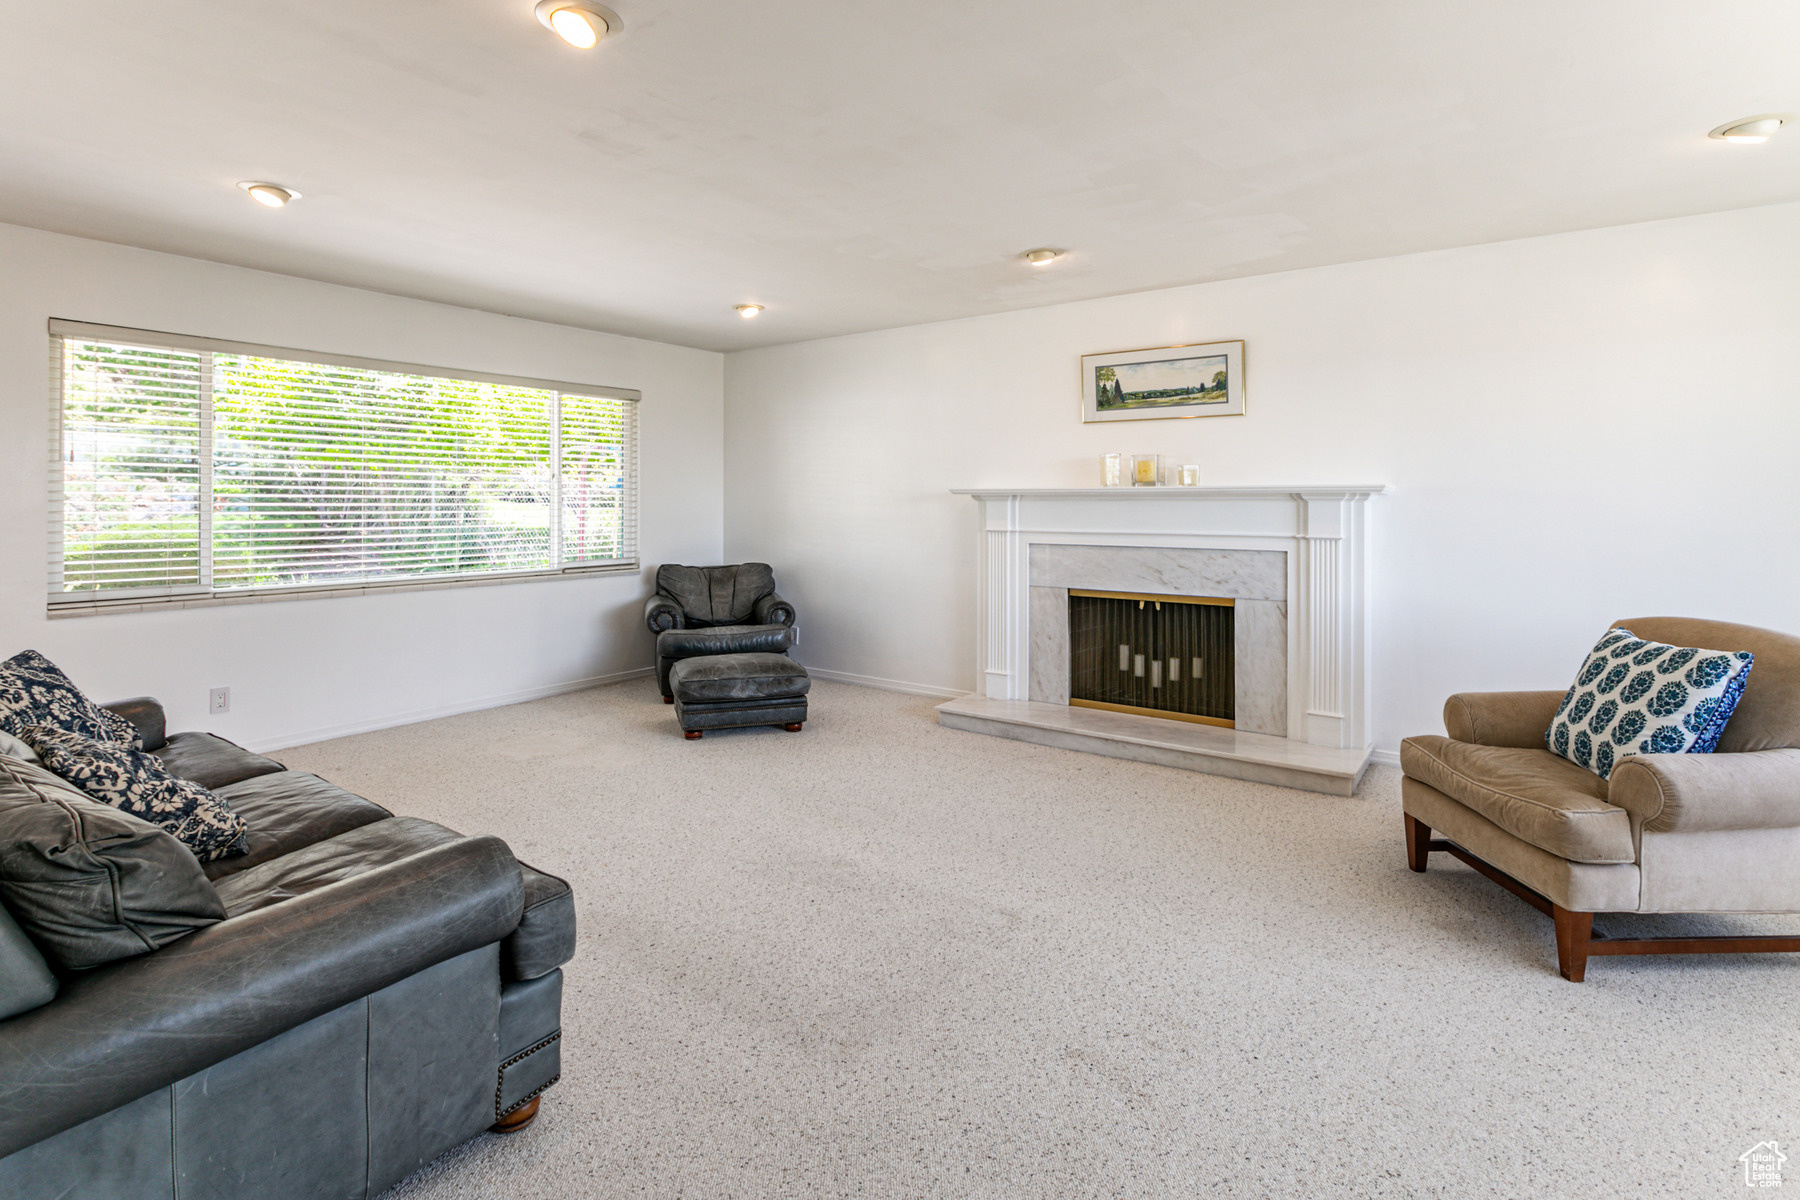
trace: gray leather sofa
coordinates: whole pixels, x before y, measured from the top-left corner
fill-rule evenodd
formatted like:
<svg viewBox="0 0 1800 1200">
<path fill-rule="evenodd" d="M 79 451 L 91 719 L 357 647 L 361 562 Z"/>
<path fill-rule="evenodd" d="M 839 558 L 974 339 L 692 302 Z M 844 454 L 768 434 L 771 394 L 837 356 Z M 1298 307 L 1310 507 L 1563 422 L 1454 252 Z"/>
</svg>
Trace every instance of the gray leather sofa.
<svg viewBox="0 0 1800 1200">
<path fill-rule="evenodd" d="M 669 672 L 675 663 L 686 658 L 716 655 L 758 653 L 786 654 L 794 643 L 794 607 L 776 593 L 772 567 L 761 562 L 703 567 L 667 564 L 658 568 L 655 594 L 646 602 L 645 622 L 657 639 L 657 680 L 666 703 L 675 703 Z"/>
<path fill-rule="evenodd" d="M 363 798 L 202 732 L 164 736 L 162 707 L 143 699 L 109 706 L 132 720 L 167 769 L 223 795 L 248 824 L 249 852 L 203 864 L 226 918 L 149 953 L 56 977 L 53 999 L 0 1021 L 0 1195 L 8 1198 L 312 1200 L 371 1197 L 485 1129 L 522 1127 L 559 1073 L 561 971 L 575 948 L 574 901 L 566 883 L 520 864 L 497 837 L 467 837 L 425 820 L 396 816 Z M 31 943 L 0 908 L 0 978 L 28 977 Z M 0 774 L 0 791 L 29 779 L 17 763 Z"/>
</svg>

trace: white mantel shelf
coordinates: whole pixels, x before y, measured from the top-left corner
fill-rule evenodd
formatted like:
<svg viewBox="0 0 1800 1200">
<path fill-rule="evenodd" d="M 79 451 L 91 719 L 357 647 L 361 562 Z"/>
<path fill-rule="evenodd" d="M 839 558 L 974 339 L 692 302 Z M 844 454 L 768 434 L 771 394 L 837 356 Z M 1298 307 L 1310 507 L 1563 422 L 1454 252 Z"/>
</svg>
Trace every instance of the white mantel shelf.
<svg viewBox="0 0 1800 1200">
<path fill-rule="evenodd" d="M 1015 497 L 1026 499 L 1106 499 L 1127 500 L 1264 499 L 1277 498 L 1373 496 L 1391 492 L 1391 485 L 1309 485 L 1295 486 L 1180 487 L 1170 486 L 1075 488 L 985 488 L 951 489 L 952 494 L 969 496 L 981 499 Z"/>
<path fill-rule="evenodd" d="M 972 497 L 982 510 L 977 554 L 977 694 L 939 707 L 940 722 L 953 727 L 1338 794 L 1353 792 L 1368 761 L 1371 697 L 1369 549 L 1371 500 L 1392 490 L 1387 484 L 1319 484 L 1200 487 L 958 488 L 952 494 Z M 1286 627 L 1285 736 L 1214 731 L 1136 714 L 1103 714 L 1033 701 L 1030 694 L 1032 547 L 1118 547 L 1161 551 L 1272 552 L 1284 555 L 1286 588 L 1263 600 L 1279 604 Z"/>
</svg>

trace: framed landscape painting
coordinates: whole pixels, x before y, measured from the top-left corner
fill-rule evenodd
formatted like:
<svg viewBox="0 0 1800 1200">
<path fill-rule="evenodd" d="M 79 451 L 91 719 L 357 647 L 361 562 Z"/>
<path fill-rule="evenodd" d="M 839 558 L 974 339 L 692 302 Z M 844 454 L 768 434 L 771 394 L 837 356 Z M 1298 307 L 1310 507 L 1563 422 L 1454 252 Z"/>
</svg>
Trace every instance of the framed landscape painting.
<svg viewBox="0 0 1800 1200">
<path fill-rule="evenodd" d="M 1085 422 L 1240 415 L 1245 413 L 1244 370 L 1244 343 L 1240 340 L 1197 345 L 1086 355 L 1081 360 Z"/>
</svg>

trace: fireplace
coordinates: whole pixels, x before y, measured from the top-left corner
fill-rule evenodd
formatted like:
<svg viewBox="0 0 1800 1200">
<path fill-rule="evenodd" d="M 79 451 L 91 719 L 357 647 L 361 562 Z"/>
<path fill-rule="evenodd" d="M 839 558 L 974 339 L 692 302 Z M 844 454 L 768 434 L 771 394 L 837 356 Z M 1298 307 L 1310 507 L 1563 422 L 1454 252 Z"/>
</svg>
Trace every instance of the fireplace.
<svg viewBox="0 0 1800 1200">
<path fill-rule="evenodd" d="M 1235 601 L 1231 599 L 1148 593 L 1096 591 L 1068 589 L 1069 705 L 1133 713 L 1230 728 L 1235 727 Z"/>
<path fill-rule="evenodd" d="M 980 505 L 974 658 L 976 693 L 938 705 L 938 720 L 947 727 L 1227 776 L 1343 795 L 1352 795 L 1370 759 L 1369 503 L 1384 487 L 1223 487 L 967 489 Z M 1229 598 L 1230 604 L 1182 604 L 1207 597 Z"/>
</svg>

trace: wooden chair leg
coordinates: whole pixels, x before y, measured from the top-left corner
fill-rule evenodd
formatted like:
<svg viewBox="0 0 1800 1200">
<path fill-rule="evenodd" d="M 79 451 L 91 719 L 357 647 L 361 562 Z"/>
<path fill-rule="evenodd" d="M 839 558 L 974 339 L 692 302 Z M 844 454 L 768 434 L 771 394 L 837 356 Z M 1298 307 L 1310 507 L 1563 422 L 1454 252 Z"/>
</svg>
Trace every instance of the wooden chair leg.
<svg viewBox="0 0 1800 1200">
<path fill-rule="evenodd" d="M 1584 981 L 1586 963 L 1589 955 L 1594 914 L 1590 912 L 1573 912 L 1553 904 L 1552 913 L 1554 922 L 1560 973 L 1567 980 L 1577 983 Z"/>
<path fill-rule="evenodd" d="M 664 696 L 662 701 L 666 704 L 672 705 L 675 702 L 673 696 Z"/>
<path fill-rule="evenodd" d="M 697 740 L 703 737 L 703 730 L 691 730 L 689 731 L 684 731 L 684 736 L 690 740 Z"/>
<path fill-rule="evenodd" d="M 785 724 L 784 729 L 789 732 L 798 732 L 802 731 L 803 723 L 794 723 Z"/>
<path fill-rule="evenodd" d="M 1426 872 L 1431 838 L 1431 831 L 1429 827 L 1410 814 L 1404 814 L 1408 865 L 1413 872 Z"/>
<path fill-rule="evenodd" d="M 1409 864 L 1415 870 L 1423 870 L 1425 857 L 1433 847 L 1450 854 L 1553 919 L 1560 974 L 1574 983 L 1584 982 L 1587 960 L 1592 956 L 1692 954 L 1800 953 L 1800 937 L 1781 935 L 1690 937 L 1657 937 L 1633 939 L 1594 936 L 1595 913 L 1570 911 L 1450 841 L 1431 841 L 1429 828 L 1409 815 L 1406 819 Z"/>
<path fill-rule="evenodd" d="M 538 1115 L 541 1097 L 538 1097 L 510 1113 L 490 1128 L 492 1132 L 504 1134 L 516 1133 L 527 1127 Z"/>
</svg>

